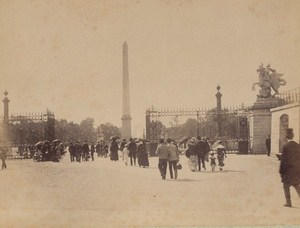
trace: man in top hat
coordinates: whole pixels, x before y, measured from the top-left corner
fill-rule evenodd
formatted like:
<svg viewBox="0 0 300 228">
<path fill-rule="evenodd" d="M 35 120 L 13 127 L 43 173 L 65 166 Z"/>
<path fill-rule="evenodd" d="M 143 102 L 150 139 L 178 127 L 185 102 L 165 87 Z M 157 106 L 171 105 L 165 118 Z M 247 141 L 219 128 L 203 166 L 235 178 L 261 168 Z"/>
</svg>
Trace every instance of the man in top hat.
<svg viewBox="0 0 300 228">
<path fill-rule="evenodd" d="M 271 138 L 269 134 L 265 142 L 267 149 L 267 156 L 270 156 L 271 148 Z"/>
<path fill-rule="evenodd" d="M 290 192 L 290 187 L 293 186 L 296 190 L 298 194 L 298 195 L 300 199 L 300 145 L 293 140 L 294 135 L 293 133 L 293 129 L 289 128 L 287 129 L 286 130 L 286 139 L 289 141 L 283 146 L 282 151 L 282 153 L 279 172 L 281 176 L 281 178 L 283 185 L 284 192 L 286 200 L 286 204 L 284 206 L 288 207 L 292 207 Z"/>
</svg>

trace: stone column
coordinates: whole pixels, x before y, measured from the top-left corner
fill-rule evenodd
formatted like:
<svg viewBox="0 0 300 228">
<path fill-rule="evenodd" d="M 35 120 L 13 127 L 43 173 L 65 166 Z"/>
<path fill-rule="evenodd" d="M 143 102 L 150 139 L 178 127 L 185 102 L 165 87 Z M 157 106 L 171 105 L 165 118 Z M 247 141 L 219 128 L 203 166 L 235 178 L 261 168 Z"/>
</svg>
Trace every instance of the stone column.
<svg viewBox="0 0 300 228">
<path fill-rule="evenodd" d="M 219 137 L 223 136 L 222 123 L 223 119 L 222 121 L 221 108 L 222 108 L 221 105 L 221 100 L 222 94 L 220 92 L 221 87 L 218 84 L 217 89 L 218 91 L 216 95 L 215 95 L 217 99 L 217 119 L 218 133 L 218 137 Z"/>
<path fill-rule="evenodd" d="M 3 101 L 4 105 L 4 116 L 3 120 L 4 126 L 7 125 L 8 125 L 9 121 L 9 104 L 10 100 L 7 97 L 8 93 L 6 90 L 4 93 L 5 97 Z"/>
<path fill-rule="evenodd" d="M 252 140 L 252 149 L 254 154 L 266 154 L 267 150 L 265 142 L 268 135 L 271 135 L 271 113 L 270 109 L 278 106 L 278 102 L 279 102 L 278 98 L 258 98 L 257 100 L 251 108 L 250 121 L 250 137 Z"/>
<path fill-rule="evenodd" d="M 7 143 L 9 140 L 9 104 L 10 100 L 7 98 L 8 92 L 6 91 L 4 92 L 5 98 L 3 99 L 4 107 L 4 112 L 3 119 L 3 123 L 1 123 L 0 124 L 0 141 L 3 141 Z M 2 127 L 1 125 L 2 124 Z"/>
<path fill-rule="evenodd" d="M 123 47 L 123 114 L 121 120 L 122 118 L 122 138 L 126 139 L 128 140 L 131 136 L 131 125 L 130 106 L 129 87 L 129 76 L 128 57 L 128 49 L 127 42 L 124 42 Z"/>
</svg>

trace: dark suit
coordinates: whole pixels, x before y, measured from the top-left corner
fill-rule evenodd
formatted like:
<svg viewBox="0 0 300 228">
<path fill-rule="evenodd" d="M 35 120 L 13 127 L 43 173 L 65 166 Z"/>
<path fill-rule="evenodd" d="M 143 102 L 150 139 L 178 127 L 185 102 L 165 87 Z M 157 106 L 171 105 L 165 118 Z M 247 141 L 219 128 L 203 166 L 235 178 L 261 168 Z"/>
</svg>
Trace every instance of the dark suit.
<svg viewBox="0 0 300 228">
<path fill-rule="evenodd" d="M 281 179 L 283 183 L 284 192 L 286 197 L 287 205 L 291 205 L 290 190 L 290 186 L 293 186 L 296 190 L 298 194 L 299 198 L 300 196 L 300 145 L 297 143 L 293 141 L 289 141 L 286 145 L 283 146 L 281 159 L 279 172 L 281 175 Z"/>
<path fill-rule="evenodd" d="M 129 152 L 130 162 L 132 167 L 133 164 L 136 165 L 136 156 L 137 146 L 135 142 L 131 141 L 129 144 L 128 148 Z"/>
<path fill-rule="evenodd" d="M 267 138 L 265 144 L 266 142 L 267 151 L 267 155 L 270 156 L 271 144 L 271 139 L 269 138 Z"/>
<path fill-rule="evenodd" d="M 202 162 L 202 166 L 205 170 L 206 169 L 205 164 L 205 159 L 207 147 L 205 142 L 203 141 L 198 141 L 197 145 L 196 143 L 196 148 L 198 160 L 198 171 L 201 171 L 201 164 Z"/>
</svg>

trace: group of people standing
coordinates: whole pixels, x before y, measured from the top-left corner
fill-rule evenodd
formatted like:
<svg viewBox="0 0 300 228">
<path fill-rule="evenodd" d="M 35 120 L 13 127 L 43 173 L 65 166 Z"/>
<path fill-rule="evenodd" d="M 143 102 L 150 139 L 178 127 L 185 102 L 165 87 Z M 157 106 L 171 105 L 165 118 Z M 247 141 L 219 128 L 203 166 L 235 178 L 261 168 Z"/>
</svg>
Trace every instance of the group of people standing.
<svg viewBox="0 0 300 228">
<path fill-rule="evenodd" d="M 35 145 L 36 149 L 36 152 L 34 153 L 33 160 L 36 161 L 42 161 L 40 162 L 46 161 L 59 162 L 59 161 L 65 153 L 65 147 L 63 143 L 62 143 L 57 139 L 51 142 L 47 140 L 39 142 Z"/>
<path fill-rule="evenodd" d="M 210 144 L 209 144 L 207 139 L 203 137 L 198 136 L 197 138 L 194 137 L 190 139 L 188 143 L 188 147 L 185 154 L 188 159 L 188 163 L 189 167 L 192 172 L 199 171 L 201 171 L 201 167 L 205 170 L 206 170 L 206 166 L 205 162 L 211 161 L 210 162 L 210 163 L 212 171 L 215 171 L 215 168 L 217 164 L 216 159 L 218 160 L 218 164 L 220 171 L 222 171 L 225 164 L 224 165 L 224 160 L 226 156 L 226 152 L 225 148 L 220 140 L 215 143 L 217 155 L 217 159 L 215 156 Z"/>
<path fill-rule="evenodd" d="M 89 161 L 89 158 L 91 158 L 93 162 L 94 160 L 94 154 L 96 150 L 94 143 L 92 142 L 90 146 L 88 145 L 87 141 L 85 141 L 82 143 L 81 143 L 78 141 L 74 144 L 71 142 L 68 149 L 70 154 L 70 158 L 71 162 L 74 162 Z"/>
<path fill-rule="evenodd" d="M 125 165 L 129 165 L 129 158 L 130 160 L 130 164 L 131 166 L 136 165 L 136 159 L 139 166 L 140 167 L 149 167 L 149 163 L 148 154 L 146 148 L 146 141 L 142 139 L 136 140 L 132 138 L 130 138 L 128 143 L 125 138 L 123 140 L 120 144 L 120 145 L 116 142 L 116 138 L 112 138 L 112 141 L 110 147 L 110 158 L 112 161 L 116 161 L 120 159 L 119 158 L 118 151 L 121 151 Z"/>
</svg>

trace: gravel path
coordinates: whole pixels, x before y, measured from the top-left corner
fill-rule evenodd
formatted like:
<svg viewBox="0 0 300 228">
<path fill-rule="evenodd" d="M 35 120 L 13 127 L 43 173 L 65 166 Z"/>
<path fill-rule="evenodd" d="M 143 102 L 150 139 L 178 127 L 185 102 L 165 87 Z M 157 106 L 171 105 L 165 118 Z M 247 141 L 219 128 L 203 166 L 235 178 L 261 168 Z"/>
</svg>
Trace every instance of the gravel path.
<svg viewBox="0 0 300 228">
<path fill-rule="evenodd" d="M 279 163 L 275 157 L 269 157 L 261 155 L 229 155 L 225 161 L 226 165 L 224 171 L 211 172 L 210 170 L 194 173 L 189 171 L 186 158 L 181 158 L 183 169 L 179 171 L 179 179 L 171 180 L 167 174 L 167 180 L 161 180 L 157 167 L 157 158 L 150 158 L 150 168 L 144 168 L 125 166 L 122 161 L 112 162 L 104 158 L 96 158 L 94 162 L 71 163 L 66 156 L 60 163 L 45 162 L 39 163 L 28 160 L 7 160 L 8 170 L 0 170 L 1 189 L 0 214 L 0 227 L 155 227 L 228 226 L 237 225 L 241 226 L 260 225 L 287 225 L 300 224 L 300 200 L 293 189 L 291 190 L 292 196 L 293 208 L 283 208 L 284 197 L 278 170 Z M 210 168 L 208 162 L 206 168 Z"/>
</svg>

